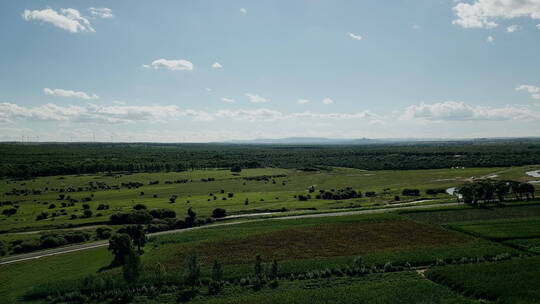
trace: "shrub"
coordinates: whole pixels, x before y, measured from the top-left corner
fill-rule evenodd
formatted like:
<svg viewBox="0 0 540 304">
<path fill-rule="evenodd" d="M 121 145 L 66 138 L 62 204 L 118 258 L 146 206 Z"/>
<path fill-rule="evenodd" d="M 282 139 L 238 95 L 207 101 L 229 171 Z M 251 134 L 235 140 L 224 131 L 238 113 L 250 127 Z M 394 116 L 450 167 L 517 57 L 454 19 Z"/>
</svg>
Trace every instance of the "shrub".
<svg viewBox="0 0 540 304">
<path fill-rule="evenodd" d="M 92 215 L 94 213 L 90 210 L 87 209 L 83 211 L 83 217 L 88 218 L 90 218 Z"/>
<path fill-rule="evenodd" d="M 405 196 L 419 196 L 420 194 L 420 190 L 418 189 L 403 189 L 402 191 L 402 195 Z"/>
<path fill-rule="evenodd" d="M 225 209 L 221 208 L 215 208 L 212 213 L 212 217 L 217 218 L 222 218 L 228 215 Z"/>
<path fill-rule="evenodd" d="M 154 209 L 150 211 L 150 215 L 154 218 L 162 219 L 167 218 L 175 218 L 176 216 L 176 215 L 175 211 L 165 208 L 161 208 L 163 209 Z"/>
<path fill-rule="evenodd" d="M 133 208 L 135 210 L 146 210 L 147 208 L 147 206 L 143 204 L 137 203 L 139 204 L 134 205 Z"/>
<path fill-rule="evenodd" d="M 36 216 L 36 220 L 42 220 L 48 218 L 49 214 L 48 212 L 42 212 Z"/>
<path fill-rule="evenodd" d="M 96 235 L 98 239 L 106 239 L 110 238 L 111 234 L 111 229 L 109 228 L 100 227 L 96 229 Z"/>
<path fill-rule="evenodd" d="M 48 209 L 52 209 L 56 208 L 56 205 L 53 203 L 49 205 L 48 208 Z"/>
</svg>

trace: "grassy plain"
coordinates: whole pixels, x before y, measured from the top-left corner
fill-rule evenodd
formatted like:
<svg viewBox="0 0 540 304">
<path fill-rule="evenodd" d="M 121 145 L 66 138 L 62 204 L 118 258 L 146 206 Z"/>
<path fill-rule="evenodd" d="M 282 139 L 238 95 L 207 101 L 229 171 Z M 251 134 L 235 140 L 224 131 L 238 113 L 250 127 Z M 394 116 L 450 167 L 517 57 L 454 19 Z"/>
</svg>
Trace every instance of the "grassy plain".
<svg viewBox="0 0 540 304">
<path fill-rule="evenodd" d="M 217 207 L 225 208 L 230 213 L 246 213 L 285 208 L 289 210 L 301 210 L 314 207 L 318 210 L 335 210 L 393 203 L 396 195 L 401 197 L 401 202 L 418 198 L 400 196 L 403 188 L 417 188 L 423 191 L 430 188 L 445 188 L 456 186 L 473 177 L 481 177 L 496 175 L 506 178 L 522 179 L 526 178 L 524 172 L 534 167 L 529 167 L 447 169 L 396 171 L 369 171 L 345 168 L 335 168 L 330 171 L 306 172 L 289 169 L 268 168 L 262 169 L 245 169 L 239 174 L 233 174 L 227 170 L 202 170 L 183 172 L 122 174 L 118 175 L 90 175 L 41 177 L 25 181 L 0 180 L 0 201 L 10 201 L 20 206 L 17 214 L 9 217 L 0 215 L 0 230 L 5 231 L 16 229 L 37 229 L 54 227 L 97 223 L 107 221 L 109 215 L 117 211 L 128 210 L 138 203 L 144 204 L 151 208 L 169 208 L 175 210 L 179 217 L 183 217 L 190 206 L 201 216 L 210 216 L 213 209 Z M 311 186 L 315 186 L 317 191 L 321 189 L 338 189 L 350 186 L 362 192 L 371 191 L 378 192 L 376 197 L 344 200 L 312 200 L 305 202 L 298 201 L 294 196 L 300 194 L 306 194 L 306 189 Z M 75 188 L 88 186 L 89 182 L 102 182 L 110 186 L 118 186 L 122 183 L 135 182 L 143 183 L 142 187 L 129 189 L 125 187 L 118 189 L 72 192 L 63 194 L 79 201 L 70 207 L 61 207 L 58 189 Z M 93 215 L 89 218 L 80 218 L 83 210 L 81 200 L 93 196 L 89 203 Z M 54 213 L 62 208 L 66 214 L 37 221 L 36 216 L 42 212 Z M 6 195 L 14 189 L 40 190 L 42 194 Z M 284 176 L 271 178 L 267 181 L 246 180 L 247 177 Z M 441 194 L 437 196 L 422 195 L 422 198 L 436 198 L 452 200 L 447 194 Z M 172 181 L 186 179 L 187 183 L 166 185 L 166 181 Z M 108 210 L 95 210 L 99 204 L 110 205 Z M 177 195 L 176 203 L 170 204 L 169 197 Z M 205 182 L 200 180 L 214 177 L 215 181 Z M 227 198 L 227 192 L 235 193 L 233 198 Z M 160 181 L 155 185 L 148 185 L 152 181 Z M 48 209 L 53 202 L 57 208 Z M 78 219 L 71 219 L 71 215 L 77 215 Z"/>
</svg>

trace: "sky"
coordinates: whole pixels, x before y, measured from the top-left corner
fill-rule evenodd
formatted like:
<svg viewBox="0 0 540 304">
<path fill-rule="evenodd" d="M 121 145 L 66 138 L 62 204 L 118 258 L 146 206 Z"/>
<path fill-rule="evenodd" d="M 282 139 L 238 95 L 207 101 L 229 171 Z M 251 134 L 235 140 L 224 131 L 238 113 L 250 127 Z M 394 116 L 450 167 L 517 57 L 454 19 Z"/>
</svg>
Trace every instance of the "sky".
<svg viewBox="0 0 540 304">
<path fill-rule="evenodd" d="M 540 0 L 353 0 L 229 1 L 215 0 L 108 1 L 38 0 L 14 1 L 0 0 L 0 141 L 201 142 L 241 139 L 299 137 L 366 138 L 463 138 L 540 136 Z"/>
</svg>

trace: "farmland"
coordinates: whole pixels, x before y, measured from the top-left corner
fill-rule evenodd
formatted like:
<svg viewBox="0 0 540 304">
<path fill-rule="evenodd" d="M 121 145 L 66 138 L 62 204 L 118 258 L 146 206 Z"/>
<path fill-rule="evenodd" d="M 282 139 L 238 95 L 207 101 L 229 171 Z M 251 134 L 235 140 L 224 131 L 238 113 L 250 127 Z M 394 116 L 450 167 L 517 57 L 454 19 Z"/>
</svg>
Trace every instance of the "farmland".
<svg viewBox="0 0 540 304">
<path fill-rule="evenodd" d="M 484 298 L 497 300 L 526 301 L 531 298 L 519 292 L 510 295 L 492 294 L 491 283 L 468 290 L 452 269 L 478 269 L 481 275 L 497 265 L 528 265 L 538 253 L 540 206 L 537 200 L 508 191 L 501 201 L 485 201 L 476 205 L 462 203 L 446 189 L 481 181 L 496 182 L 508 180 L 520 182 L 535 181 L 526 172 L 540 169 L 537 165 L 510 167 L 437 168 L 414 170 L 369 170 L 345 167 L 292 168 L 288 167 L 187 169 L 179 171 L 139 172 L 99 172 L 70 175 L 33 176 L 29 178 L 6 177 L 0 181 L 0 210 L 9 210 L 0 215 L 0 241 L 4 253 L 16 262 L 0 265 L 0 293 L 8 303 L 88 302 L 99 303 L 169 303 L 179 301 L 198 303 L 305 302 L 306 298 L 316 297 L 322 302 L 348 303 L 355 302 L 408 303 L 415 300 L 431 303 L 475 303 Z M 115 255 L 105 243 L 123 235 L 128 236 L 129 246 L 135 248 L 141 266 L 136 283 L 126 281 L 125 267 L 114 263 Z M 21 253 L 38 253 L 48 248 L 60 248 L 59 254 L 21 261 L 17 260 Z M 189 287 L 189 269 L 198 269 L 199 285 Z M 154 235 L 135 246 L 136 231 Z M 71 245 L 90 246 L 79 251 L 64 253 Z M 216 262 L 222 276 L 216 281 Z M 99 240 L 103 245 L 91 248 Z"/>
</svg>

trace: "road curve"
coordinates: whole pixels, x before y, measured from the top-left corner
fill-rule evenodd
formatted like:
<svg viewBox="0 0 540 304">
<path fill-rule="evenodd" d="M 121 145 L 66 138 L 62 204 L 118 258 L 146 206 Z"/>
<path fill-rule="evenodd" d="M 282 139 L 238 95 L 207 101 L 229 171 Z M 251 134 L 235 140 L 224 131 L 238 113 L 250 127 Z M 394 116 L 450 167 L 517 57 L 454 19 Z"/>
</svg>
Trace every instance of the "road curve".
<svg viewBox="0 0 540 304">
<path fill-rule="evenodd" d="M 374 209 L 350 211 L 297 215 L 249 220 L 233 222 L 227 222 L 204 226 L 182 229 L 163 231 L 148 234 L 148 237 L 177 233 L 184 233 L 194 230 L 203 229 L 221 226 L 226 226 L 269 220 L 290 220 L 306 218 L 312 218 L 336 216 L 342 216 L 368 214 L 390 212 L 398 210 L 406 210 L 427 209 L 435 207 L 444 207 L 457 206 L 459 203 L 441 203 L 443 204 L 421 205 L 414 205 Z M 52 249 L 17 255 L 0 259 L 0 265 L 22 262 L 41 258 L 51 256 L 90 249 L 107 246 L 109 241 L 97 241 L 95 242 Z"/>
</svg>

